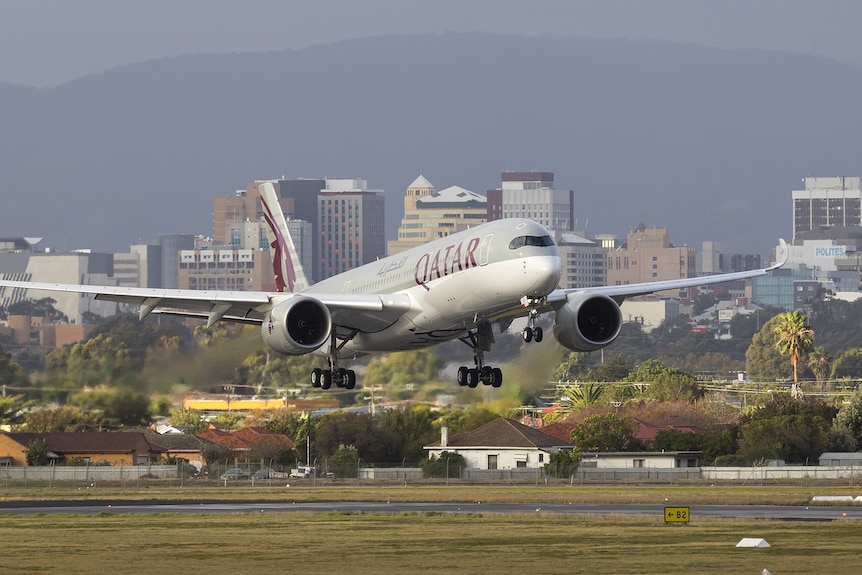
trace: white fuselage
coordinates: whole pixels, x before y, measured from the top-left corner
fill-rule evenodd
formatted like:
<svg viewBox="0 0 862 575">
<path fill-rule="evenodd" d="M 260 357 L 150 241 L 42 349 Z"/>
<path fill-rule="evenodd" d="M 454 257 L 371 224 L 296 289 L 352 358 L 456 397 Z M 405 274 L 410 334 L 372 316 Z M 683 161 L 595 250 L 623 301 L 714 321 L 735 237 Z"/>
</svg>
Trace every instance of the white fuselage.
<svg viewBox="0 0 862 575">
<path fill-rule="evenodd" d="M 522 306 L 523 298 L 542 299 L 559 285 L 561 264 L 557 249 L 545 228 L 530 220 L 508 219 L 490 222 L 354 269 L 314 284 L 302 293 L 345 293 L 406 294 L 410 300 L 410 310 L 393 323 L 377 331 L 357 334 L 339 352 L 339 357 L 349 357 L 369 352 L 415 349 L 454 339 L 480 324 L 527 313 Z M 323 346 L 317 353 L 326 354 L 329 346 Z M 532 238 L 524 244 L 515 238 Z"/>
</svg>

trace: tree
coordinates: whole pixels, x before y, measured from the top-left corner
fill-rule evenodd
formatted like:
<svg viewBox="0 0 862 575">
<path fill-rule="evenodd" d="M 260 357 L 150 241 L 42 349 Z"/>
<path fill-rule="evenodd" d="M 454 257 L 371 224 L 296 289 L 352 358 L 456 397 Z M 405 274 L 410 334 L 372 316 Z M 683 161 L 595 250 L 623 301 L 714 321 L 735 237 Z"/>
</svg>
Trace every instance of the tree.
<svg viewBox="0 0 862 575">
<path fill-rule="evenodd" d="M 26 410 L 35 403 L 35 401 L 26 399 L 24 395 L 19 394 L 10 396 L 0 395 L 0 426 L 12 426 L 21 423 L 26 418 Z"/>
<path fill-rule="evenodd" d="M 69 403 L 89 410 L 92 415 L 93 420 L 101 425 L 114 428 L 145 425 L 150 422 L 150 403 L 148 395 L 129 389 L 102 389 L 77 393 L 69 397 Z"/>
<path fill-rule="evenodd" d="M 332 456 L 328 458 L 328 467 L 329 471 L 333 472 L 337 478 L 358 477 L 359 457 L 356 448 L 352 446 L 339 446 L 339 448 Z"/>
<path fill-rule="evenodd" d="M 646 393 L 646 396 L 654 400 L 661 401 L 682 400 L 693 401 L 703 396 L 703 392 L 694 376 L 667 366 L 656 360 L 651 359 L 643 362 L 640 367 L 626 378 L 629 382 L 638 383 L 649 383 Z"/>
<path fill-rule="evenodd" d="M 86 431 L 91 418 L 89 410 L 67 405 L 54 408 L 44 408 L 31 410 L 25 415 L 24 426 L 28 432 L 40 433 L 61 432 Z"/>
<path fill-rule="evenodd" d="M 832 357 L 824 346 L 817 346 L 812 351 L 808 358 L 808 365 L 815 377 L 816 382 L 819 384 L 821 392 L 825 392 L 826 386 L 826 381 L 831 371 Z"/>
<path fill-rule="evenodd" d="M 639 425 L 636 420 L 612 412 L 588 417 L 571 432 L 571 443 L 584 452 L 624 451 L 634 444 L 634 435 Z"/>
<path fill-rule="evenodd" d="M 170 414 L 170 421 L 172 426 L 179 427 L 184 427 L 188 429 L 187 433 L 194 434 L 206 429 L 207 423 L 201 411 L 189 409 L 173 409 Z"/>
<path fill-rule="evenodd" d="M 862 378 L 862 348 L 851 348 L 840 352 L 834 360 L 832 366 L 830 374 L 830 379 L 857 379 Z"/>
<path fill-rule="evenodd" d="M 220 462 L 228 460 L 231 456 L 231 451 L 223 445 L 211 442 L 205 442 L 200 451 L 202 459 L 205 461 L 208 466 L 220 463 Z"/>
<path fill-rule="evenodd" d="M 775 316 L 765 323 L 759 331 L 755 333 L 745 353 L 745 368 L 749 378 L 756 382 L 776 382 L 782 379 L 789 378 L 792 374 L 791 366 L 782 357 L 776 346 L 777 336 L 774 332 L 774 328 L 780 320 L 779 316 Z"/>
<path fill-rule="evenodd" d="M 0 386 L 4 391 L 10 387 L 20 387 L 24 386 L 28 383 L 28 379 L 22 368 L 17 362 L 13 361 L 11 355 L 5 352 L 1 345 L 0 347 Z"/>
<path fill-rule="evenodd" d="M 828 425 L 820 415 L 793 414 L 752 421 L 741 426 L 742 447 L 739 452 L 748 462 L 755 462 L 767 459 L 777 459 L 793 463 L 804 463 L 817 459 L 828 447 Z"/>
<path fill-rule="evenodd" d="M 421 464 L 423 472 L 423 477 L 430 478 L 460 478 L 460 472 L 464 465 L 464 459 L 462 455 L 456 452 L 442 451 L 438 456 L 423 460 Z"/>
<path fill-rule="evenodd" d="M 586 407 L 600 403 L 603 395 L 603 390 L 602 386 L 594 383 L 587 383 L 583 384 L 574 384 L 567 387 L 562 391 L 561 403 L 567 403 L 570 409 L 582 409 Z"/>
<path fill-rule="evenodd" d="M 556 478 L 567 478 L 572 476 L 580 465 L 582 458 L 582 453 L 576 448 L 569 450 L 560 450 L 550 454 L 548 463 L 544 464 L 544 470 L 547 475 Z"/>
<path fill-rule="evenodd" d="M 37 300 L 21 300 L 9 306 L 6 311 L 10 315 L 22 315 L 34 317 L 48 318 L 52 322 L 68 322 L 67 316 L 55 308 L 56 300 L 49 298 L 44 298 Z"/>
<path fill-rule="evenodd" d="M 450 436 L 460 433 L 476 429 L 499 418 L 500 415 L 484 407 L 470 406 L 463 410 L 451 410 L 447 413 L 442 414 L 440 419 L 448 428 Z"/>
<path fill-rule="evenodd" d="M 828 423 L 834 419 L 837 409 L 833 406 L 817 398 L 792 398 L 785 394 L 780 394 L 751 409 L 740 418 L 740 437 L 743 443 L 739 453 L 750 463 L 765 459 L 782 459 L 791 463 L 803 463 L 817 458 L 829 445 Z"/>
<path fill-rule="evenodd" d="M 26 463 L 30 466 L 43 466 L 48 464 L 48 453 L 46 441 L 43 439 L 34 439 L 28 443 L 26 451 Z"/>
<path fill-rule="evenodd" d="M 406 461 L 417 462 L 424 458 L 425 454 L 424 447 L 439 437 L 439 432 L 434 424 L 437 416 L 427 405 L 385 411 L 379 416 L 378 427 L 389 447 L 387 460 L 395 462 L 401 462 Z"/>
<path fill-rule="evenodd" d="M 388 446 L 378 430 L 377 419 L 369 414 L 360 414 L 349 412 L 339 411 L 317 418 L 313 420 L 316 427 L 311 436 L 318 456 L 324 458 L 330 457 L 336 453 L 341 446 L 350 445 L 355 447 L 359 457 L 365 461 L 374 462 L 382 462 L 387 460 Z"/>
<path fill-rule="evenodd" d="M 862 444 L 862 388 L 858 388 L 851 397 L 849 401 L 842 406 L 835 417 L 833 423 L 833 433 L 837 436 L 845 439 L 838 447 L 845 451 L 856 451 Z"/>
<path fill-rule="evenodd" d="M 288 465 L 296 460 L 296 452 L 292 449 L 286 447 L 285 442 L 281 441 L 274 437 L 263 436 L 251 443 L 248 458 L 251 461 L 261 461 L 267 464 L 271 461 L 279 465 Z"/>
<path fill-rule="evenodd" d="M 778 322 L 773 327 L 773 332 L 776 336 L 776 346 L 780 353 L 789 357 L 793 370 L 793 386 L 791 392 L 791 397 L 796 398 L 800 397 L 798 374 L 798 364 L 813 343 L 814 332 L 807 322 L 807 317 L 801 314 L 797 309 L 792 312 L 786 312 L 778 316 Z"/>
<path fill-rule="evenodd" d="M 363 386 L 384 385 L 402 386 L 408 384 L 422 383 L 434 381 L 439 378 L 439 372 L 443 366 L 443 362 L 428 349 L 414 351 L 391 353 L 384 356 L 374 358 L 369 363 L 363 381 Z"/>
</svg>

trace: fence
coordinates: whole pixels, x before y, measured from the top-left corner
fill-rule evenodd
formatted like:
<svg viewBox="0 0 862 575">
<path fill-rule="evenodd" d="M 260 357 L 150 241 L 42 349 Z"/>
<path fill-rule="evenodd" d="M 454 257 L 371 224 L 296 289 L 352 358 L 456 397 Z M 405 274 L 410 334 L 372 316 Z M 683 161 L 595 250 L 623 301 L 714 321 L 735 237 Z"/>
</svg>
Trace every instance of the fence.
<svg viewBox="0 0 862 575">
<path fill-rule="evenodd" d="M 579 468 L 566 482 L 612 483 L 641 482 L 670 483 L 688 481 L 714 482 L 719 481 L 738 483 L 771 481 L 830 480 L 848 480 L 851 485 L 855 482 L 862 483 L 862 466 L 796 466 L 768 467 L 749 467 L 651 468 L 611 468 L 607 469 Z M 34 467 L 0 466 L 0 481 L 61 481 L 78 482 L 107 481 L 119 482 L 146 478 L 175 479 L 180 477 L 180 469 L 175 465 L 144 465 L 140 466 L 56 466 Z M 453 469 L 449 479 L 479 482 L 510 481 L 515 482 L 535 482 L 550 479 L 541 468 L 521 468 L 490 470 L 470 468 L 461 470 Z M 422 468 L 406 467 L 391 468 L 383 467 L 364 467 L 359 469 L 359 478 L 363 480 L 419 480 L 423 478 Z M 211 478 L 220 477 L 216 469 Z"/>
<path fill-rule="evenodd" d="M 177 465 L 144 465 L 140 466 L 6 466 L 0 467 L 0 479 L 32 481 L 73 481 L 77 482 L 96 481 L 119 481 L 136 480 L 142 478 L 179 478 L 179 471 Z"/>
<path fill-rule="evenodd" d="M 756 467 L 701 467 L 704 479 L 709 480 L 746 482 L 744 481 L 779 480 L 828 480 L 845 479 L 852 480 L 856 478 L 862 479 L 862 466 L 782 466 L 776 467 L 764 466 Z"/>
</svg>

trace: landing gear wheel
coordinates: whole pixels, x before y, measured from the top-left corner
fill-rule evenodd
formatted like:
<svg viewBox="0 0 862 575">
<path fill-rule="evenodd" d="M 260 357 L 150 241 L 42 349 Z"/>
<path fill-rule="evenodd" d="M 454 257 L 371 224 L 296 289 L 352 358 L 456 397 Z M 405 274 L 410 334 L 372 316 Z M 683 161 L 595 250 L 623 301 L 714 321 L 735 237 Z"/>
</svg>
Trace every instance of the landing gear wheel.
<svg viewBox="0 0 862 575">
<path fill-rule="evenodd" d="M 523 341 L 529 343 L 533 338 L 533 328 L 529 327 L 527 327 L 523 330 L 522 335 Z"/>
<path fill-rule="evenodd" d="M 320 385 L 322 389 L 330 389 L 332 382 L 332 374 L 331 370 L 323 370 L 321 373 Z"/>
<path fill-rule="evenodd" d="M 476 388 L 480 381 L 480 370 L 473 368 L 468 370 L 467 385 L 471 388 Z"/>
<path fill-rule="evenodd" d="M 345 375 L 345 381 L 344 379 L 346 389 L 351 390 L 355 388 L 356 384 L 356 374 L 354 370 L 346 370 Z"/>
<path fill-rule="evenodd" d="M 312 387 L 317 388 L 321 387 L 321 378 L 322 370 L 319 368 L 313 368 L 311 375 L 311 381 Z"/>
<path fill-rule="evenodd" d="M 491 373 L 489 380 L 490 385 L 495 388 L 499 388 L 502 384 L 503 378 L 502 372 L 500 368 L 492 368 Z"/>
<path fill-rule="evenodd" d="M 457 377 L 457 382 L 459 386 L 467 386 L 468 369 L 465 365 L 458 368 Z"/>
<path fill-rule="evenodd" d="M 543 329 L 540 327 L 536 327 L 534 328 L 533 329 L 533 338 L 536 343 L 538 343 L 542 341 L 543 337 Z"/>
<path fill-rule="evenodd" d="M 346 383 L 346 370 L 342 368 L 333 372 L 333 381 L 337 387 L 345 387 Z"/>
<path fill-rule="evenodd" d="M 480 371 L 480 378 L 481 382 L 485 385 L 490 385 L 491 383 L 492 374 L 493 370 L 490 366 L 483 366 Z"/>
</svg>

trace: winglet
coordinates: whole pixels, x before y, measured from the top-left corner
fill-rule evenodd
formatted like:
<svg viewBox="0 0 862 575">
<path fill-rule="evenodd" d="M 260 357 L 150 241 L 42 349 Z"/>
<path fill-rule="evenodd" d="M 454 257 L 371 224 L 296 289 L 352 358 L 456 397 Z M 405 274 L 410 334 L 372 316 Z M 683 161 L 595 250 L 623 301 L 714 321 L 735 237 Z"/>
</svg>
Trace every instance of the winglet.
<svg viewBox="0 0 862 575">
<path fill-rule="evenodd" d="M 288 292 L 301 291 L 307 288 L 309 284 L 299 259 L 295 245 L 290 234 L 272 182 L 264 182 L 258 186 L 267 228 L 267 234 L 271 249 L 271 254 L 276 285 L 279 292 Z"/>
<path fill-rule="evenodd" d="M 779 239 L 779 245 L 775 255 L 776 263 L 769 267 L 764 269 L 767 271 L 770 271 L 781 268 L 783 266 L 787 263 L 789 256 L 789 250 L 785 240 L 780 238 Z"/>
</svg>

